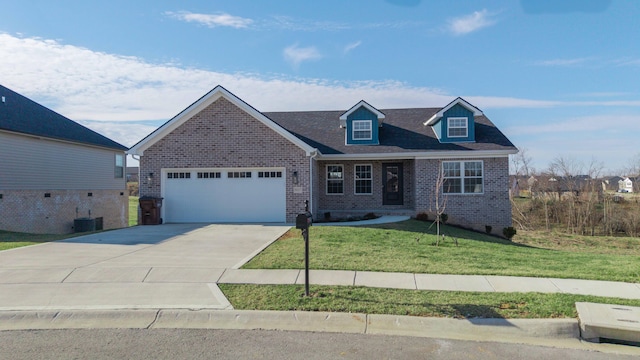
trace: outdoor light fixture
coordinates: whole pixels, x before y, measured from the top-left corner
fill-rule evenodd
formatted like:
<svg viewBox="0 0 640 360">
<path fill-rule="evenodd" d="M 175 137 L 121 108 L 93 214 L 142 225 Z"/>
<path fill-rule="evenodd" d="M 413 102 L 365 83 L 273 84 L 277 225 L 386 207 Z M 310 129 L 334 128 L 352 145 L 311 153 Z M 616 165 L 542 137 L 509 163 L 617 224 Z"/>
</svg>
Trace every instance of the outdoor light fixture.
<svg viewBox="0 0 640 360">
<path fill-rule="evenodd" d="M 298 184 L 298 172 L 296 171 L 294 171 L 292 175 L 293 181 L 294 184 Z"/>
<path fill-rule="evenodd" d="M 153 172 L 151 172 L 148 174 L 147 181 L 149 183 L 151 183 L 153 179 L 153 174 L 154 176 Z"/>
</svg>

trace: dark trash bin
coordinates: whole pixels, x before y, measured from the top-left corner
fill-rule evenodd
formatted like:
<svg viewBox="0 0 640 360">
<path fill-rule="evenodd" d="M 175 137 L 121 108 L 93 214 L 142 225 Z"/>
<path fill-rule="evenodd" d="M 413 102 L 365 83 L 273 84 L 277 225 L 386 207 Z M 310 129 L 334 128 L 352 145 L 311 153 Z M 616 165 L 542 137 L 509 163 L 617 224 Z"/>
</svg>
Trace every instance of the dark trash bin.
<svg viewBox="0 0 640 360">
<path fill-rule="evenodd" d="M 160 216 L 160 210 L 162 203 L 163 198 L 152 197 L 144 196 L 139 198 L 139 202 L 141 210 L 141 225 L 155 225 L 162 224 L 162 220 Z"/>
</svg>

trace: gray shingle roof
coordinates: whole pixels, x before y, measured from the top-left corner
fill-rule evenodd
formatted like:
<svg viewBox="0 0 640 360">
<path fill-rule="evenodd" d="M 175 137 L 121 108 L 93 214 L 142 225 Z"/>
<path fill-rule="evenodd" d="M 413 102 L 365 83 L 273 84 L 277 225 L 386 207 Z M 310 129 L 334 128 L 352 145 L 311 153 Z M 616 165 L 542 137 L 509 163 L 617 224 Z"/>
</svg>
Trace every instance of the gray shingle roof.
<svg viewBox="0 0 640 360">
<path fill-rule="evenodd" d="M 0 130 L 4 130 L 19 133 L 97 146 L 121 150 L 128 150 L 126 147 L 61 115 L 13 91 L 1 85 L 0 86 L 0 97 L 4 97 L 4 102 L 0 102 Z"/>
<path fill-rule="evenodd" d="M 345 129 L 339 127 L 339 117 L 345 111 L 275 112 L 264 112 L 263 114 L 299 138 L 317 149 L 323 154 L 366 154 L 404 152 L 419 152 L 457 150 L 515 150 L 516 148 L 507 138 L 489 119 L 484 116 L 475 117 L 476 141 L 465 143 L 440 143 L 430 126 L 422 125 L 441 108 L 411 108 L 409 109 L 393 109 L 379 110 L 386 115 L 383 126 L 379 130 L 379 145 L 345 145 Z"/>
</svg>

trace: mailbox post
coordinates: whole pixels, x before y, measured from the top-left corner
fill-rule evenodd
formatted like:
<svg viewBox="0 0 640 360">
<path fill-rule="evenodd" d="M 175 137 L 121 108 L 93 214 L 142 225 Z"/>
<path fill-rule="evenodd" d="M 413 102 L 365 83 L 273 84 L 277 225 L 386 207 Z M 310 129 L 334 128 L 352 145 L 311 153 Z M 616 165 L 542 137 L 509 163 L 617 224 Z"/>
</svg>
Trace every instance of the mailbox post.
<svg viewBox="0 0 640 360">
<path fill-rule="evenodd" d="M 302 235 L 305 243 L 305 296 L 309 297 L 309 235 L 308 231 L 312 223 L 312 216 L 308 209 L 308 199 L 305 202 L 305 213 L 298 214 L 296 218 L 296 228 L 301 230 Z"/>
</svg>

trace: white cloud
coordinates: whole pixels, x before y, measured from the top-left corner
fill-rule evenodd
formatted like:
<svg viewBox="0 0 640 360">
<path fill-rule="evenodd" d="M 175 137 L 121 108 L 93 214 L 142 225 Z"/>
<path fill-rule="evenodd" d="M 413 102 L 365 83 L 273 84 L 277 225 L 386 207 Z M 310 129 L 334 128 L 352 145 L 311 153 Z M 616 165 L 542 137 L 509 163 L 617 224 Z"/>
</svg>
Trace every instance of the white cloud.
<svg viewBox="0 0 640 360">
<path fill-rule="evenodd" d="M 630 132 L 637 134 L 640 130 L 640 115 L 626 115 L 618 114 L 614 115 L 607 114 L 603 115 L 597 115 L 558 119 L 549 123 L 543 123 L 528 125 L 515 126 L 507 128 L 510 133 L 517 134 L 535 135 L 542 134 L 571 134 L 594 133 L 600 134 L 609 133 L 613 134 Z M 618 127 L 613 124 L 624 124 L 624 127 Z"/>
<path fill-rule="evenodd" d="M 575 58 L 573 59 L 556 59 L 539 61 L 535 63 L 536 65 L 545 66 L 568 66 L 577 65 L 585 63 L 588 59 L 586 58 Z"/>
<path fill-rule="evenodd" d="M 360 46 L 362 43 L 362 41 L 357 41 L 346 45 L 343 50 L 343 53 L 346 54 Z"/>
<path fill-rule="evenodd" d="M 469 33 L 477 31 L 481 29 L 492 25 L 496 23 L 496 21 L 490 17 L 494 16 L 488 10 L 484 9 L 480 11 L 476 11 L 471 14 L 451 19 L 448 22 L 448 30 L 455 35 L 465 35 Z"/>
<path fill-rule="evenodd" d="M 125 146 L 130 147 L 140 141 L 144 137 L 154 131 L 162 122 L 153 125 L 136 123 L 122 122 L 92 121 L 81 120 L 77 122 L 92 130 L 93 130 L 116 141 Z"/>
<path fill-rule="evenodd" d="M 228 73 L 182 68 L 174 64 L 153 64 L 138 58 L 104 53 L 41 38 L 23 38 L 0 33 L 0 80 L 2 84 L 66 116 L 100 132 L 125 145 L 130 145 L 149 133 L 164 121 L 174 116 L 214 87 L 220 84 L 260 111 L 329 110 L 348 109 L 363 98 L 378 108 L 437 107 L 447 104 L 456 97 L 440 89 L 412 86 L 406 83 L 393 80 L 348 82 L 282 77 L 267 77 L 254 74 Z M 640 107 L 640 101 L 600 101 L 566 102 L 502 97 L 470 96 L 456 93 L 485 111 L 489 108 L 534 108 L 576 106 Z M 298 57 L 299 62 L 320 56 L 312 54 Z M 541 133 L 544 129 L 513 129 L 515 133 L 526 130 Z M 640 124 L 640 119 L 630 119 L 624 123 Z M 139 121 L 151 121 L 141 125 Z"/>
<path fill-rule="evenodd" d="M 298 44 L 294 44 L 289 46 L 284 49 L 283 54 L 284 58 L 293 65 L 296 70 L 303 61 L 317 60 L 323 57 L 321 54 L 316 48 L 312 46 L 308 47 L 299 47 Z"/>
<path fill-rule="evenodd" d="M 187 22 L 193 22 L 205 25 L 211 28 L 223 26 L 237 28 L 247 28 L 253 23 L 252 19 L 235 16 L 225 13 L 206 14 L 187 12 L 189 11 L 180 11 L 176 12 L 166 11 L 165 15 Z"/>
</svg>

